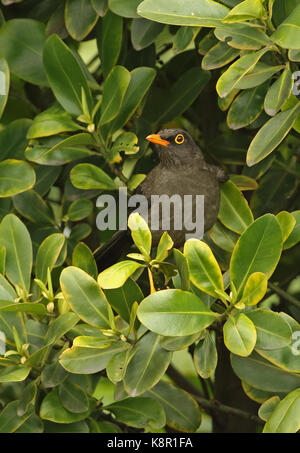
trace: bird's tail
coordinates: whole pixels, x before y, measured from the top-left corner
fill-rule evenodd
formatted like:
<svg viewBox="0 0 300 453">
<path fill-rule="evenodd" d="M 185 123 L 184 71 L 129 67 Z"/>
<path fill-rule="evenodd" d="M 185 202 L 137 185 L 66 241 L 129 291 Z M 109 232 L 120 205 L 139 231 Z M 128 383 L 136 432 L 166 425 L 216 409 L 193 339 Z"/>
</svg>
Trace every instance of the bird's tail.
<svg viewBox="0 0 300 453">
<path fill-rule="evenodd" d="M 120 257 L 128 252 L 132 243 L 132 239 L 129 230 L 120 230 L 113 235 L 110 240 L 101 247 L 94 255 L 97 265 L 99 272 L 114 264 L 120 259 Z"/>
</svg>

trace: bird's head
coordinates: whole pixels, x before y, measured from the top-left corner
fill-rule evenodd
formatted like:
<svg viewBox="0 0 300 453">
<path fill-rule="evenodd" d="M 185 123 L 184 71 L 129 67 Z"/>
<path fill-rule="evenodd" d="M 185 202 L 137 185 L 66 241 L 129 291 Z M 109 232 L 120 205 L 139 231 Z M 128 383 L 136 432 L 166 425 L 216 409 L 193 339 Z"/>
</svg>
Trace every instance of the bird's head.
<svg viewBox="0 0 300 453">
<path fill-rule="evenodd" d="M 202 158 L 202 154 L 200 150 L 192 138 L 189 133 L 181 129 L 165 129 L 160 131 L 156 134 L 152 134 L 146 137 L 146 139 L 155 144 L 159 153 L 160 160 L 167 163 L 171 164 L 173 163 L 177 164 L 186 163 L 190 160 L 197 158 Z"/>
</svg>

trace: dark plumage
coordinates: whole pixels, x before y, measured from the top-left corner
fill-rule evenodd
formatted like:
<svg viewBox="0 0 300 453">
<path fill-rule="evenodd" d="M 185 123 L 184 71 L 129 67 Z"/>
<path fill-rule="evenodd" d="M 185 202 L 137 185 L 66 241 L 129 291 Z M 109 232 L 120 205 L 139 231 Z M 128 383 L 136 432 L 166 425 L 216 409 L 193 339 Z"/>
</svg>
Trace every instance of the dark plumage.
<svg viewBox="0 0 300 453">
<path fill-rule="evenodd" d="M 184 195 L 193 195 L 193 213 L 195 210 L 195 195 L 204 195 L 204 231 L 209 230 L 216 222 L 219 209 L 219 201 L 220 195 L 219 182 L 223 182 L 228 179 L 223 170 L 216 166 L 207 164 L 204 159 L 202 153 L 192 138 L 186 131 L 179 129 L 165 129 L 156 134 L 148 136 L 148 140 L 155 144 L 158 151 L 160 163 L 152 170 L 138 188 L 137 193 L 144 195 L 148 200 L 150 206 L 151 195 L 166 195 L 171 196 L 177 194 L 183 198 Z M 98 266 L 101 270 L 117 260 L 123 250 L 132 242 L 129 231 L 119 231 L 95 255 Z M 168 232 L 172 238 L 176 247 L 182 246 L 185 240 L 185 234 L 192 231 L 176 230 L 172 227 L 173 216 L 171 208 L 170 228 Z M 152 231 L 153 245 L 157 245 L 163 230 Z"/>
</svg>

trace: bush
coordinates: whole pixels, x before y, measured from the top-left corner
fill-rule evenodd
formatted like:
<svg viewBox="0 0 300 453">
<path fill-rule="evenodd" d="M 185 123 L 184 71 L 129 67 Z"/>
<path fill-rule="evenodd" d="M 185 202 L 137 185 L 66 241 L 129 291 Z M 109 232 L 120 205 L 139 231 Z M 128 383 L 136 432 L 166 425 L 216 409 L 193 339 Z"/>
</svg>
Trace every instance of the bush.
<svg viewBox="0 0 300 453">
<path fill-rule="evenodd" d="M 82 0 L 2 0 L 0 39 L 0 149 L 0 273 L 0 432 L 166 432 L 237 431 L 294 432 L 300 429 L 299 280 L 299 161 L 300 105 L 299 101 L 300 11 L 298 0 L 223 0 L 218 3 L 207 0 L 127 0 L 86 0 L 82 9 Z M 99 273 L 92 253 L 112 235 L 96 229 L 96 199 L 100 193 L 115 193 L 120 186 L 132 192 L 156 164 L 156 158 L 144 140 L 146 135 L 163 127 L 180 127 L 189 131 L 201 147 L 208 161 L 224 167 L 231 179 L 222 185 L 219 220 L 201 241 L 189 238 L 182 251 L 174 249 L 171 238 L 165 232 L 156 251 L 151 245 L 151 232 L 137 228 L 133 236 L 138 252 Z M 132 216 L 130 227 L 143 221 L 137 216 Z"/>
</svg>

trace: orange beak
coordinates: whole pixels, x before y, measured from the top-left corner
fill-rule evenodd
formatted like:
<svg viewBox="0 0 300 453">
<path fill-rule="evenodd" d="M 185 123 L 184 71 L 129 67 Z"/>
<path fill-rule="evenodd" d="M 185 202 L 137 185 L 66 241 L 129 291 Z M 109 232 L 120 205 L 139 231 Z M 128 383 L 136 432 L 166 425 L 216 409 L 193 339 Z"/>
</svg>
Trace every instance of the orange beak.
<svg viewBox="0 0 300 453">
<path fill-rule="evenodd" d="M 162 139 L 160 135 L 158 134 L 151 134 L 146 137 L 146 139 L 153 143 L 161 145 L 167 147 L 170 143 L 169 141 Z"/>
</svg>

